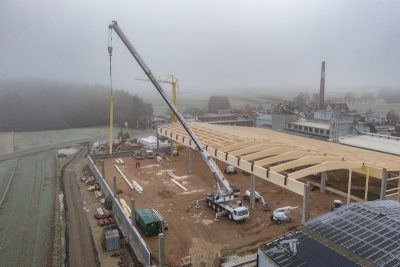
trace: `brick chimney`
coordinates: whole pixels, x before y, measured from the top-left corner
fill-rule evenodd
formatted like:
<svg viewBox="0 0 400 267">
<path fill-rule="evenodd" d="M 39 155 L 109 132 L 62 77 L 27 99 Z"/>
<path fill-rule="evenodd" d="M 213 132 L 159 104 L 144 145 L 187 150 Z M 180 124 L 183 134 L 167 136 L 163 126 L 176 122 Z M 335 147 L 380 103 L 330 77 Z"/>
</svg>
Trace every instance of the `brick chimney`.
<svg viewBox="0 0 400 267">
<path fill-rule="evenodd" d="M 324 102 L 325 84 L 325 61 L 322 62 L 321 71 L 320 89 L 319 98 L 319 110 L 324 109 Z"/>
</svg>

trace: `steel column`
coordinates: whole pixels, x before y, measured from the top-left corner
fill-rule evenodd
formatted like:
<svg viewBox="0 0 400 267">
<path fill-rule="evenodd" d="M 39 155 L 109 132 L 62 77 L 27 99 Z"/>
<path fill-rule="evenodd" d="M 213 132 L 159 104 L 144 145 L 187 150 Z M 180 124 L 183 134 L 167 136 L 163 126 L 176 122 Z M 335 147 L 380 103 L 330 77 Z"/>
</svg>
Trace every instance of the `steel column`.
<svg viewBox="0 0 400 267">
<path fill-rule="evenodd" d="M 327 178 L 327 172 L 322 172 L 321 175 L 321 180 L 320 191 L 321 193 L 325 193 L 325 190 Z"/>
<path fill-rule="evenodd" d="M 192 171 L 193 167 L 193 154 L 194 152 L 192 148 L 190 146 L 188 149 L 188 173 L 192 173 L 193 169 Z"/>
<path fill-rule="evenodd" d="M 386 168 L 384 168 L 383 171 L 381 185 L 380 199 L 383 200 L 384 200 L 386 196 L 387 182 L 388 177 L 388 173 Z"/>
<path fill-rule="evenodd" d="M 133 198 L 130 199 L 131 216 L 131 224 L 134 225 L 135 225 L 135 199 Z"/>
<path fill-rule="evenodd" d="M 251 174 L 250 179 L 250 207 L 253 209 L 255 209 L 255 175 L 253 174 Z"/>
<path fill-rule="evenodd" d="M 113 189 L 114 197 L 117 197 L 117 188 L 116 190 L 117 185 L 116 180 L 116 176 L 113 176 Z"/>
<path fill-rule="evenodd" d="M 164 233 L 161 233 L 157 236 L 159 236 L 159 267 L 164 267 L 165 265 L 165 250 L 164 237 Z"/>
<path fill-rule="evenodd" d="M 309 215 L 309 201 L 310 185 L 309 183 L 305 183 L 304 186 L 303 207 L 302 216 L 302 223 L 303 223 L 308 219 Z"/>
</svg>

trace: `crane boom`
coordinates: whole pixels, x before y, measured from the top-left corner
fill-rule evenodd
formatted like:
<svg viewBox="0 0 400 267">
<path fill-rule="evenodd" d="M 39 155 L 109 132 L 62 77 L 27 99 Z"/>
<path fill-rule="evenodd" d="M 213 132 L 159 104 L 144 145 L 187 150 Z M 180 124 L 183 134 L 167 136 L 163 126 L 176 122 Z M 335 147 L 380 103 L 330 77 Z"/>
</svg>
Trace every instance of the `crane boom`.
<svg viewBox="0 0 400 267">
<path fill-rule="evenodd" d="M 120 38 L 127 48 L 132 55 L 143 70 L 151 82 L 155 87 L 167 104 L 171 109 L 195 144 L 203 159 L 206 163 L 211 171 L 217 183 L 219 190 L 222 195 L 231 195 L 235 193 L 234 190 L 230 184 L 226 179 L 208 152 L 204 147 L 199 139 L 186 121 L 182 114 L 181 114 L 165 92 L 162 87 L 157 80 L 153 75 L 148 67 L 142 59 L 139 54 L 127 38 L 121 29 L 115 19 L 109 26 L 109 28 L 114 30 Z M 225 188 L 227 192 L 222 192 L 218 182 L 221 182 Z"/>
</svg>

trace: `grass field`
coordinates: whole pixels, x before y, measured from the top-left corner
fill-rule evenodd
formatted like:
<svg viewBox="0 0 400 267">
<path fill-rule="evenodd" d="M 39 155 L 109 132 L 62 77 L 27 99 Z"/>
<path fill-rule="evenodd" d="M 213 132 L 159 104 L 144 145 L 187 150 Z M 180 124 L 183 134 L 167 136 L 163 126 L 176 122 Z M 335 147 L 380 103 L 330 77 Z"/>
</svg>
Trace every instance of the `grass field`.
<svg viewBox="0 0 400 267">
<path fill-rule="evenodd" d="M 14 137 L 15 143 L 15 150 L 18 151 L 39 146 L 55 144 L 68 141 L 72 141 L 90 137 L 100 137 L 108 135 L 108 129 L 105 127 L 96 127 L 92 128 L 80 128 L 74 129 L 54 130 L 46 131 L 24 132 L 16 132 Z"/>
<path fill-rule="evenodd" d="M 0 155 L 7 154 L 13 152 L 12 147 L 13 139 L 15 144 L 15 151 L 22 151 L 28 149 L 65 142 L 73 141 L 88 138 L 100 138 L 108 136 L 108 127 L 93 127 L 89 128 L 82 128 L 58 130 L 26 132 L 14 132 L 14 138 L 11 138 L 12 134 L 11 132 L 4 132 L 0 133 Z M 143 135 L 149 133 L 148 129 L 147 131 L 127 129 L 131 136 Z M 114 138 L 117 138 L 120 128 L 114 126 L 113 133 Z M 126 129 L 122 130 L 126 133 Z"/>
<path fill-rule="evenodd" d="M 2 199 L 4 194 L 6 190 L 7 185 L 10 179 L 10 176 L 15 167 L 17 163 L 17 159 L 11 159 L 13 160 L 0 161 L 0 200 Z"/>
<path fill-rule="evenodd" d="M 11 153 L 14 151 L 13 144 L 13 133 L 11 132 L 0 132 L 0 155 L 5 154 Z"/>
<path fill-rule="evenodd" d="M 22 157 L 18 160 L 12 181 L 7 194 L 0 210 L 0 266 L 47 266 L 51 257 L 51 252 L 53 241 L 53 231 L 55 195 L 56 189 L 55 152 L 52 150 L 34 155 Z M 15 161 L 0 162 L 2 168 L 0 168 L 2 173 L 7 172 Z"/>
</svg>

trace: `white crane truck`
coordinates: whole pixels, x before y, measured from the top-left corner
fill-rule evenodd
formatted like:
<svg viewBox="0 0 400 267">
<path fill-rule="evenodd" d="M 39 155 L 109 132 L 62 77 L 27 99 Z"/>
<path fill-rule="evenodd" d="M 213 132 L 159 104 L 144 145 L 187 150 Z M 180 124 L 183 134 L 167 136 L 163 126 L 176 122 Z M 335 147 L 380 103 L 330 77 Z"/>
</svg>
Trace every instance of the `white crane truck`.
<svg viewBox="0 0 400 267">
<path fill-rule="evenodd" d="M 116 21 L 113 21 L 109 26 L 110 31 L 114 30 L 145 73 L 148 78 L 173 112 L 195 144 L 197 149 L 208 166 L 214 177 L 218 190 L 217 192 L 206 196 L 205 201 L 208 205 L 218 212 L 223 213 L 230 219 L 234 221 L 243 221 L 249 217 L 249 212 L 248 208 L 242 205 L 241 202 L 236 202 L 235 199 L 240 196 L 240 191 L 228 182 L 210 155 L 192 129 L 183 116 L 178 110 L 155 77 L 153 75 L 148 67 L 120 28 Z M 109 47 L 108 51 L 112 51 L 112 47 Z M 220 183 L 225 187 L 221 188 Z"/>
</svg>

